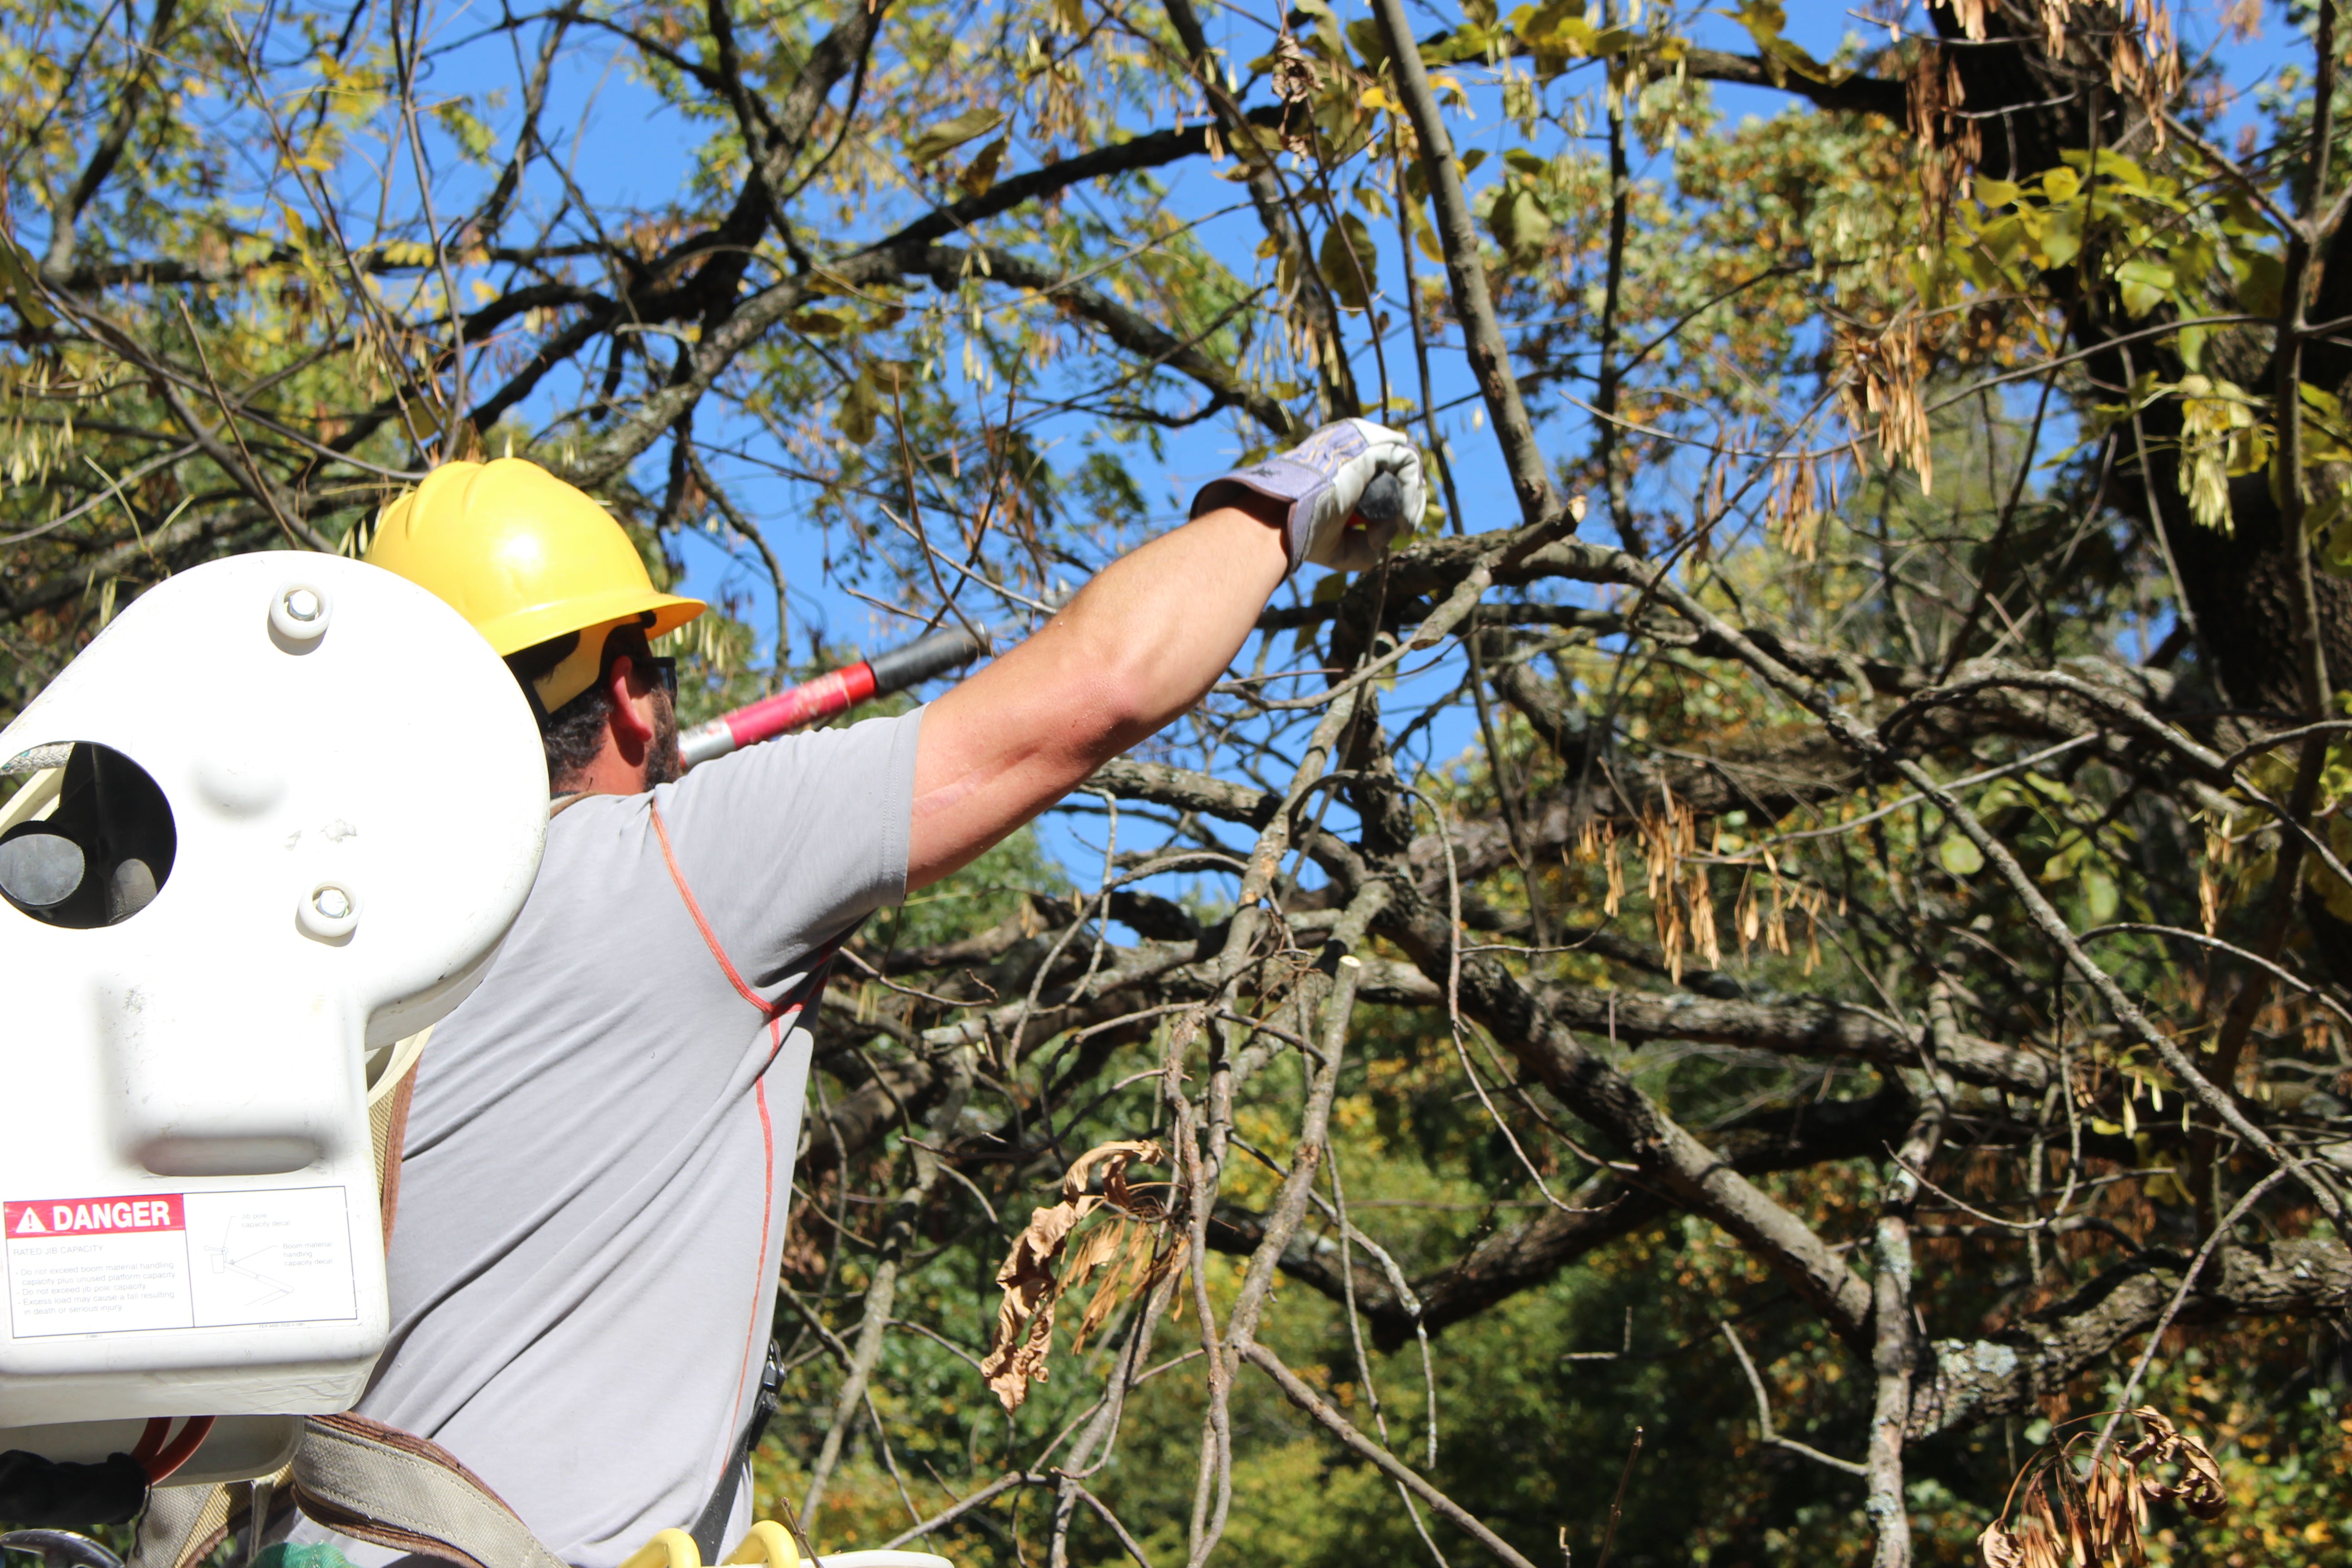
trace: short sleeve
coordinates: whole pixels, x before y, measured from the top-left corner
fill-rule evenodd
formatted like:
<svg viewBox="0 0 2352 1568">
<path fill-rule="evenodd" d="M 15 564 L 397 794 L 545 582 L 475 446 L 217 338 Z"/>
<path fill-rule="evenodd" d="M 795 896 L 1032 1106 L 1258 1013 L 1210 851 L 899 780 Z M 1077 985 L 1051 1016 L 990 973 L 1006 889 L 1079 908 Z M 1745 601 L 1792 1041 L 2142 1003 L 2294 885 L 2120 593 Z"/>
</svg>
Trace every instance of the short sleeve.
<svg viewBox="0 0 2352 1568">
<path fill-rule="evenodd" d="M 917 748 L 922 709 L 904 715 L 774 739 L 699 765 L 682 779 L 654 792 L 685 878 L 734 963 L 755 986 L 768 990 L 801 973 L 809 952 L 840 936 L 873 910 L 900 901 L 906 891 Z"/>
</svg>

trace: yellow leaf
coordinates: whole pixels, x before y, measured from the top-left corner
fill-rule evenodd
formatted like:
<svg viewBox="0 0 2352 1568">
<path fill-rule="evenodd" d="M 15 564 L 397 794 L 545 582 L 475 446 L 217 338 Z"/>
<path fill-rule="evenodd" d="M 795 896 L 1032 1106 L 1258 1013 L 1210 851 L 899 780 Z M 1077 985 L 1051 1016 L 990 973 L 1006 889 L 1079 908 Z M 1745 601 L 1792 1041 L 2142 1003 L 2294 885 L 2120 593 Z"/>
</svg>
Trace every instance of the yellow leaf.
<svg viewBox="0 0 2352 1568">
<path fill-rule="evenodd" d="M 959 184 L 968 195 L 976 196 L 984 193 L 993 184 L 1003 158 L 1009 145 L 1009 136 L 1001 135 L 983 146 L 959 177 Z"/>
<path fill-rule="evenodd" d="M 1432 226 L 1417 215 L 1414 227 L 1414 237 L 1417 247 L 1433 262 L 1443 265 L 1447 259 Z"/>
</svg>

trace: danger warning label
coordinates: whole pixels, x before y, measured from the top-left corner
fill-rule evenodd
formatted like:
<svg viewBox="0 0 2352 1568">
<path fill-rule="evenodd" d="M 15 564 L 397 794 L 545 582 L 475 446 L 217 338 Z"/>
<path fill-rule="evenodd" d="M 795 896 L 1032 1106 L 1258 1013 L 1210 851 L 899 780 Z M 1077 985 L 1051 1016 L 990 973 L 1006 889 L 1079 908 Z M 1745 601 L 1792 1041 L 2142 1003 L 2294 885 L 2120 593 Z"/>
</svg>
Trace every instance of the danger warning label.
<svg viewBox="0 0 2352 1568">
<path fill-rule="evenodd" d="M 357 1316 L 350 1227 L 342 1187 L 11 1201 L 0 1205 L 0 1237 L 4 1237 L 11 1333 L 17 1338 L 347 1320 Z"/>
<path fill-rule="evenodd" d="M 66 1201 L 10 1202 L 0 1206 L 8 1237 L 49 1235 L 110 1234 L 184 1229 L 184 1212 L 179 1194 L 133 1198 L 108 1198 Z"/>
</svg>

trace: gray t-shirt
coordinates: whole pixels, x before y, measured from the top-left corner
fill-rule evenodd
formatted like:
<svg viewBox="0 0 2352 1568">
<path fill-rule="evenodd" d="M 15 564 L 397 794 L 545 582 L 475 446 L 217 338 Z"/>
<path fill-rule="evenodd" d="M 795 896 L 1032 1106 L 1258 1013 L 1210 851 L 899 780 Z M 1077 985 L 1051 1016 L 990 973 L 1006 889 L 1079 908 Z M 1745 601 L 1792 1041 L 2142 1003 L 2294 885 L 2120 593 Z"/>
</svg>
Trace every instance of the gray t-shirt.
<svg viewBox="0 0 2352 1568">
<path fill-rule="evenodd" d="M 766 742 L 707 764 L 649 795 L 586 797 L 554 816 L 536 886 L 482 985 L 433 1033 L 413 1092 L 390 1264 L 392 1339 L 359 1412 L 440 1444 L 482 1479 L 549 1547 L 582 1568 L 615 1565 L 661 1528 L 689 1525 L 705 1506 L 752 1411 L 771 1326 L 812 1045 L 805 1026 L 785 1029 L 780 1050 L 761 1013 L 730 984 L 674 887 L 648 809 L 657 800 L 684 879 L 744 984 L 772 1003 L 795 994 L 831 943 L 868 913 L 904 897 L 919 712 Z M 331 1540 L 363 1566 L 398 1556 L 303 1525 L 297 1539 Z M 748 1521 L 740 1497 L 727 1545 Z"/>
</svg>

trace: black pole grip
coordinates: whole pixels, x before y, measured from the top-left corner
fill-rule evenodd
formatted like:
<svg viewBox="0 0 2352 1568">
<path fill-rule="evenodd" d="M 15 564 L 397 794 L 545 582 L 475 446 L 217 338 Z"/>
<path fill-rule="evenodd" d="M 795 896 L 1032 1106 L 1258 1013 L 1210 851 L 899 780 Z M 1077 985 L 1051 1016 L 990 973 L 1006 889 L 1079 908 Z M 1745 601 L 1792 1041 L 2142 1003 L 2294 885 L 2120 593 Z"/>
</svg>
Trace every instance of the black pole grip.
<svg viewBox="0 0 2352 1568">
<path fill-rule="evenodd" d="M 866 661 L 873 672 L 877 695 L 903 689 L 972 660 L 985 650 L 985 645 L 960 627 L 943 630 L 906 646 L 879 654 Z"/>
<path fill-rule="evenodd" d="M 1402 483 L 1392 471 L 1381 470 L 1374 475 L 1367 484 L 1354 510 L 1354 515 L 1371 524 L 1385 524 L 1400 521 L 1403 515 L 1405 500 Z"/>
</svg>

